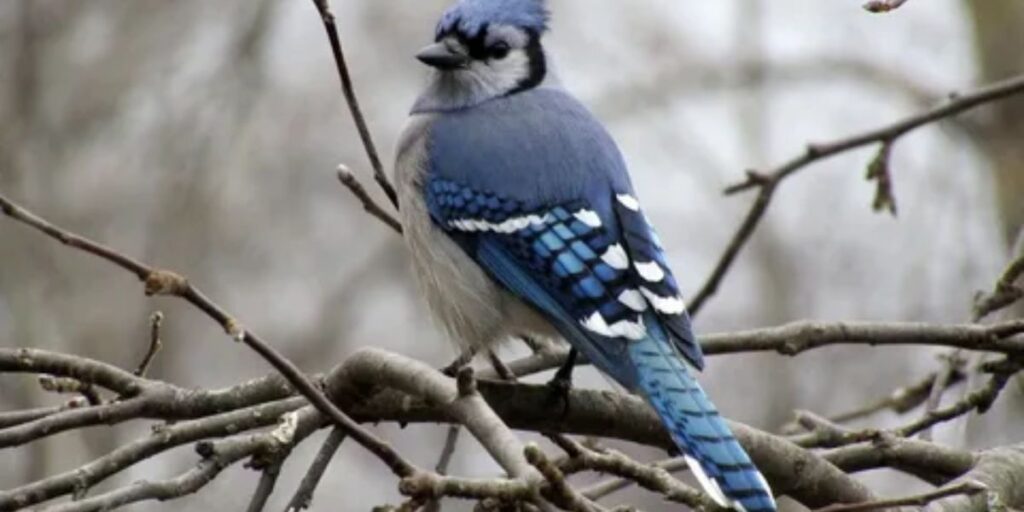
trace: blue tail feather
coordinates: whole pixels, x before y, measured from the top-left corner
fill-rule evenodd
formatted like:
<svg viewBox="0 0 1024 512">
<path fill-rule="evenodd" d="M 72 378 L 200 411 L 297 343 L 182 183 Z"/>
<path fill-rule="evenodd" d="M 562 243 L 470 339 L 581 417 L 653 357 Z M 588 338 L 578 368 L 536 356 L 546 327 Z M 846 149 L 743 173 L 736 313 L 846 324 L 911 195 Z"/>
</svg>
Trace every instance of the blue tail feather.
<svg viewBox="0 0 1024 512">
<path fill-rule="evenodd" d="M 751 512 L 776 511 L 776 506 L 766 482 L 687 368 L 682 358 L 659 333 L 660 329 L 652 329 L 652 335 L 629 345 L 629 357 L 636 370 L 637 386 L 654 408 L 674 441 L 686 457 L 691 469 L 706 491 L 722 505 Z"/>
</svg>

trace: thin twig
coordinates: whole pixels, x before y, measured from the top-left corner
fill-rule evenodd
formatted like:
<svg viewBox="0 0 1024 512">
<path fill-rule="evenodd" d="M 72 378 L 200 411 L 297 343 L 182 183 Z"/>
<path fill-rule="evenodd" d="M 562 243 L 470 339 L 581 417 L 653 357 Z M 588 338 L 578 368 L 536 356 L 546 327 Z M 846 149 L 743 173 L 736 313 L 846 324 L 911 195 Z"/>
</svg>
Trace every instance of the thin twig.
<svg viewBox="0 0 1024 512">
<path fill-rule="evenodd" d="M 595 512 L 603 509 L 582 495 L 567 482 L 565 475 L 544 453 L 537 445 L 532 443 L 525 446 L 524 453 L 526 458 L 544 477 L 549 485 L 545 495 L 549 500 L 563 508 L 575 512 Z"/>
<path fill-rule="evenodd" d="M 446 440 L 438 461 L 435 467 L 435 471 L 441 475 L 446 475 L 453 456 L 456 450 L 457 442 L 460 436 L 461 430 L 461 426 L 457 425 L 452 425 L 447 429 Z"/>
<path fill-rule="evenodd" d="M 13 411 L 0 413 L 0 430 L 37 420 L 60 412 L 69 407 L 66 406 L 58 406 L 54 407 L 45 407 L 23 410 Z"/>
<path fill-rule="evenodd" d="M 580 446 L 578 454 L 567 459 L 559 467 L 565 474 L 572 474 L 584 471 L 594 471 L 622 477 L 673 502 L 687 505 L 694 509 L 715 510 L 719 508 L 709 497 L 674 478 L 666 469 L 655 464 L 642 464 L 617 451 L 607 450 L 602 453 Z M 584 490 L 582 494 L 592 499 L 610 494 L 608 487 L 613 484 L 604 483 L 601 488 Z"/>
<path fill-rule="evenodd" d="M 941 404 L 944 393 L 949 386 L 949 382 L 953 379 L 953 375 L 966 364 L 962 354 L 963 349 L 956 349 L 944 357 L 944 364 L 942 369 L 936 374 L 936 378 L 925 402 L 925 416 L 928 416 L 938 409 Z M 921 439 L 927 441 L 932 441 L 932 427 L 927 427 L 920 432 Z"/>
<path fill-rule="evenodd" d="M 331 430 L 315 457 L 310 467 L 286 508 L 286 512 L 296 512 L 308 509 L 311 505 L 314 493 L 327 468 L 346 436 L 345 432 L 340 429 L 336 428 Z"/>
<path fill-rule="evenodd" d="M 988 410 L 999 395 L 1010 378 L 1021 369 L 1021 364 L 1010 361 L 1003 367 L 994 372 L 986 386 L 970 393 L 960 401 L 946 408 L 928 412 L 920 419 L 894 431 L 895 434 L 905 437 L 911 436 L 940 423 L 951 420 L 975 410 L 982 414 Z"/>
<path fill-rule="evenodd" d="M 160 330 L 164 316 L 162 312 L 156 311 L 150 317 L 150 330 L 149 343 L 147 352 L 137 368 L 133 373 L 137 376 L 141 377 L 145 376 L 155 357 L 162 347 L 162 342 Z"/>
<path fill-rule="evenodd" d="M 871 404 L 842 413 L 830 416 L 830 421 L 839 424 L 845 423 L 864 418 L 885 410 L 890 410 L 901 415 L 918 407 L 928 399 L 930 391 L 933 387 L 939 374 L 935 371 L 919 381 L 897 389 L 881 399 Z M 946 389 L 963 381 L 965 377 L 962 368 L 958 368 L 946 382 Z"/>
<path fill-rule="evenodd" d="M 234 436 L 214 442 L 203 442 L 197 445 L 197 452 L 203 457 L 196 466 L 175 478 L 157 482 L 142 481 L 89 498 L 59 505 L 48 510 L 55 512 L 96 512 L 116 509 L 129 504 L 152 500 L 166 500 L 178 498 L 195 492 L 204 487 L 220 474 L 223 470 L 245 458 L 261 452 L 273 452 L 291 446 L 297 438 L 297 431 L 284 432 L 279 428 L 269 432 Z M 308 431 L 315 422 L 315 415 L 307 414 L 304 422 Z"/>
<path fill-rule="evenodd" d="M 969 481 L 918 495 L 900 498 L 881 500 L 863 503 L 841 504 L 836 504 L 818 509 L 816 512 L 864 512 L 899 507 L 909 506 L 924 507 L 933 502 L 950 496 L 965 495 L 971 496 L 988 490 L 987 486 L 977 482 Z"/>
<path fill-rule="evenodd" d="M 897 9 L 907 2 L 907 0 L 870 0 L 862 6 L 866 10 L 873 13 L 885 13 Z"/>
<path fill-rule="evenodd" d="M 375 455 L 397 475 L 402 477 L 412 475 L 416 470 L 415 466 L 378 437 L 355 422 L 333 404 L 304 373 L 275 349 L 251 331 L 246 329 L 233 317 L 182 276 L 169 271 L 152 268 L 107 247 L 57 227 L 17 205 L 0 194 L 0 208 L 8 216 L 32 227 L 67 245 L 100 257 L 131 272 L 144 282 L 147 295 L 162 295 L 179 297 L 193 305 L 215 321 L 234 339 L 246 344 L 286 378 L 297 390 L 336 425 L 342 428 L 361 445 Z"/>
<path fill-rule="evenodd" d="M 456 450 L 456 445 L 462 431 L 462 426 L 453 424 L 448 427 L 445 442 L 435 468 L 436 473 L 443 476 L 448 474 L 448 469 Z M 432 499 L 424 507 L 424 512 L 439 512 L 441 509 L 441 499 Z"/>
<path fill-rule="evenodd" d="M 393 216 L 382 208 L 368 193 L 352 172 L 345 165 L 339 165 L 337 172 L 337 176 L 339 180 L 361 203 L 365 211 L 382 222 L 400 235 L 404 232 L 400 222 Z"/>
<path fill-rule="evenodd" d="M 339 76 L 343 94 L 374 172 L 374 178 L 393 206 L 398 209 L 397 193 L 386 176 L 382 164 L 357 98 L 349 70 L 347 66 L 334 16 L 330 9 L 329 0 L 312 0 L 320 16 L 329 40 Z"/>
<path fill-rule="evenodd" d="M 1024 275 L 1024 254 L 1020 254 L 1013 262 L 1008 265 L 1001 275 L 992 293 L 988 294 L 979 293 L 976 297 L 974 311 L 975 321 L 979 321 L 991 314 L 1007 307 L 1024 298 L 1024 285 L 1016 285 L 1017 281 Z"/>
<path fill-rule="evenodd" d="M 279 458 L 263 469 L 259 481 L 247 508 L 247 512 L 262 512 L 265 508 L 268 501 L 275 487 L 285 458 L 280 456 Z"/>
<path fill-rule="evenodd" d="M 989 85 L 961 95 L 952 95 L 947 102 L 928 111 L 864 133 L 822 144 L 810 144 L 802 154 L 767 172 L 748 171 L 746 181 L 726 188 L 726 194 L 733 194 L 756 188 L 760 190 L 752 205 L 749 212 L 732 238 L 708 279 L 690 303 L 690 312 L 695 315 L 718 289 L 732 265 L 753 234 L 766 213 L 778 187 L 785 178 L 811 164 L 850 150 L 873 144 L 891 144 L 904 135 L 922 126 L 951 117 L 978 106 L 1024 92 L 1024 74 Z"/>
<path fill-rule="evenodd" d="M 65 377 L 55 377 L 48 375 L 42 375 L 38 379 L 41 388 L 47 392 L 67 394 L 80 394 L 90 406 L 97 406 L 102 405 L 103 401 L 98 392 L 92 384 L 81 381 L 77 379 Z"/>
<path fill-rule="evenodd" d="M 229 436 L 233 433 L 266 426 L 273 423 L 277 417 L 302 407 L 305 401 L 296 397 L 199 419 L 177 423 L 160 429 L 149 435 L 120 446 L 113 451 L 78 468 L 12 489 L 0 492 L 0 510 L 28 507 L 47 500 L 88 489 L 139 462 L 177 447 L 204 439 Z"/>
<path fill-rule="evenodd" d="M 581 490 L 582 494 L 592 500 L 599 500 L 614 493 L 638 484 L 638 481 L 632 478 L 622 477 L 613 477 Z M 649 468 L 655 468 L 663 470 L 670 474 L 689 468 L 684 457 L 677 457 L 660 461 L 650 464 Z"/>
</svg>

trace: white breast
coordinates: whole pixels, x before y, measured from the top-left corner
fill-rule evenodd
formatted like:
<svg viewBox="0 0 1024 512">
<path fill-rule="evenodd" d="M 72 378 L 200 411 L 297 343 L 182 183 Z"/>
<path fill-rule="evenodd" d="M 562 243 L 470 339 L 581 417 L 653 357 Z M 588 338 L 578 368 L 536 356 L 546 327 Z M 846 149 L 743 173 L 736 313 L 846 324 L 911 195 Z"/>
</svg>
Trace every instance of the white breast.
<svg viewBox="0 0 1024 512">
<path fill-rule="evenodd" d="M 420 289 L 434 317 L 462 348 L 487 346 L 502 341 L 511 335 L 528 334 L 551 337 L 555 332 L 548 322 L 493 281 L 465 252 L 434 225 L 428 213 L 422 188 L 426 170 L 426 140 L 433 115 L 418 115 L 411 118 L 400 139 L 395 166 L 395 181 L 400 203 L 400 214 L 413 269 Z"/>
</svg>

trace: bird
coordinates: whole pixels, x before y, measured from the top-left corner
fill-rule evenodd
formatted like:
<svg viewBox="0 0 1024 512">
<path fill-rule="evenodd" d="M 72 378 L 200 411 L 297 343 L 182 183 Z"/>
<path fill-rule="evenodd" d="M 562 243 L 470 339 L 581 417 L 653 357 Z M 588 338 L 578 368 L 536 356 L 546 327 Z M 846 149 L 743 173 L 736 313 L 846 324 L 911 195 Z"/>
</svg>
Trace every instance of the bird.
<svg viewBox="0 0 1024 512">
<path fill-rule="evenodd" d="M 622 155 L 612 137 L 594 115 L 561 84 L 542 39 L 549 33 L 550 15 L 546 0 L 459 0 L 445 10 L 435 28 L 433 42 L 415 55 L 428 69 L 425 87 L 415 101 L 396 147 L 394 175 L 406 245 L 418 285 L 433 316 L 452 339 L 465 349 L 489 348 L 511 338 L 527 336 L 562 338 L 600 370 L 625 388 L 642 396 L 653 408 L 700 485 L 719 505 L 746 512 L 776 511 L 770 488 L 693 375 L 704 368 L 703 354 L 693 332 L 688 312 L 658 236 L 641 208 Z"/>
</svg>

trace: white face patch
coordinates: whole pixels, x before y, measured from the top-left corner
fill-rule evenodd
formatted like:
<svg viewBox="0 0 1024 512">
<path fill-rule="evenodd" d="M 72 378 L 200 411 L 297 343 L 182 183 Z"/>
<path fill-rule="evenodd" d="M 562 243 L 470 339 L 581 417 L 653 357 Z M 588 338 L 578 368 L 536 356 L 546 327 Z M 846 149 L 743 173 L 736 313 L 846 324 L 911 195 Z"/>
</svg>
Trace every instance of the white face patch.
<svg viewBox="0 0 1024 512">
<path fill-rule="evenodd" d="M 665 277 L 665 272 L 657 262 L 653 261 L 649 262 L 636 262 L 635 267 L 640 276 L 647 281 L 654 283 L 662 281 Z"/>
<path fill-rule="evenodd" d="M 597 228 L 602 226 L 601 220 L 598 214 L 594 211 L 585 209 L 582 209 L 575 213 L 574 214 L 575 218 L 586 225 L 593 228 Z"/>
<path fill-rule="evenodd" d="M 481 50 L 474 47 L 474 58 L 463 68 L 434 71 L 428 89 L 421 94 L 413 108 L 413 112 L 445 111 L 470 107 L 491 99 L 509 94 L 534 79 L 535 67 L 531 64 L 532 37 L 526 30 L 508 25 L 490 25 L 483 40 L 472 44 L 480 44 L 486 49 L 491 49 L 498 45 L 507 45 L 508 51 L 504 56 L 497 54 L 480 55 Z M 465 42 L 453 33 L 441 41 L 450 49 L 467 56 L 471 53 Z"/>
<path fill-rule="evenodd" d="M 477 94 L 493 97 L 504 95 L 518 88 L 521 83 L 530 77 L 530 62 L 525 50 L 521 48 L 513 48 L 504 59 L 472 60 L 467 69 L 454 71 L 453 74 L 458 77 L 468 86 L 474 89 Z"/>
<path fill-rule="evenodd" d="M 643 323 L 642 318 L 637 322 L 633 322 L 626 320 L 621 320 L 613 324 L 609 325 L 606 320 L 598 311 L 579 322 L 585 328 L 597 334 L 608 337 L 620 337 L 632 340 L 639 340 L 645 338 L 647 334 L 647 330 Z"/>
</svg>

